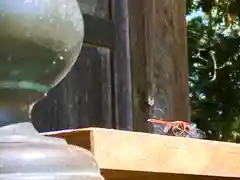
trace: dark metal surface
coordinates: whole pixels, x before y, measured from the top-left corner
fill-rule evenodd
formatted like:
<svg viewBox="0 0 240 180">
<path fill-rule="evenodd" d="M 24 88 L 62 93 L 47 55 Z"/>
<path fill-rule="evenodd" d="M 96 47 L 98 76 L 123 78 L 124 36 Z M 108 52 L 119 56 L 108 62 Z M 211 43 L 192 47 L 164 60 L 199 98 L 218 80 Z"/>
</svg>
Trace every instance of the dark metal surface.
<svg viewBox="0 0 240 180">
<path fill-rule="evenodd" d="M 21 114 L 16 114 L 15 112 L 8 109 L 0 109 L 0 127 L 6 126 L 8 125 L 15 124 L 21 122 L 28 122 L 29 120 L 27 118 L 23 117 L 21 117 Z"/>
</svg>

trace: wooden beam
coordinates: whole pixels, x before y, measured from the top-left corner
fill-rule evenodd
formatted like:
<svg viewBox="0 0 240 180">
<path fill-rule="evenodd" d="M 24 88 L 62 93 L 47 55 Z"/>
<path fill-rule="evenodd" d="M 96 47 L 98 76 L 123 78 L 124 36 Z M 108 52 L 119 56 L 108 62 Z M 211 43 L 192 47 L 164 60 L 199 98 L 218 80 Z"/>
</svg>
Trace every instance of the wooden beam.
<svg viewBox="0 0 240 180">
<path fill-rule="evenodd" d="M 178 179 L 182 180 L 209 179 L 234 179 L 240 178 L 240 146 L 239 144 L 184 138 L 156 135 L 144 133 L 140 133 L 114 130 L 89 128 L 91 129 L 74 130 L 46 133 L 44 135 L 65 138 L 69 144 L 77 145 L 85 148 L 91 151 L 94 155 L 106 179 L 135 179 L 143 177 L 146 179 L 163 179 L 165 178 L 169 180 Z"/>
<path fill-rule="evenodd" d="M 84 24 L 84 43 L 93 45 L 104 46 L 112 48 L 114 47 L 114 22 L 110 21 L 111 20 L 102 19 L 98 17 L 92 16 L 87 14 L 83 14 Z"/>
</svg>

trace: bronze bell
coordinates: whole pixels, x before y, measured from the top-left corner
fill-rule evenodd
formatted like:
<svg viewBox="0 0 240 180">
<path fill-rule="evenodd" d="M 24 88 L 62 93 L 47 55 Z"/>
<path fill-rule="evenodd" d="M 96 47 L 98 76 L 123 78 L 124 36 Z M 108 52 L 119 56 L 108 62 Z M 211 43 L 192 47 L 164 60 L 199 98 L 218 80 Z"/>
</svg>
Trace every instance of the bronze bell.
<svg viewBox="0 0 240 180">
<path fill-rule="evenodd" d="M 79 54 L 83 38 L 83 19 L 77 4 L 77 0 L 60 0 L 56 1 L 46 0 L 17 0 L 13 1 L 5 0 L 1 0 L 0 3 L 0 100 L 0 107 L 13 106 L 17 108 L 27 106 L 39 100 L 51 88 L 61 81 L 75 62 Z"/>
<path fill-rule="evenodd" d="M 41 136 L 34 128 L 29 118 L 29 107 L 45 96 L 49 90 L 61 81 L 70 70 L 79 55 L 83 39 L 83 18 L 77 0 L 0 0 L 0 179 L 14 180 L 39 179 L 44 180 L 57 179 L 61 180 L 82 179 L 102 179 L 96 162 L 92 155 L 87 151 L 81 148 L 68 145 L 64 140 Z"/>
</svg>

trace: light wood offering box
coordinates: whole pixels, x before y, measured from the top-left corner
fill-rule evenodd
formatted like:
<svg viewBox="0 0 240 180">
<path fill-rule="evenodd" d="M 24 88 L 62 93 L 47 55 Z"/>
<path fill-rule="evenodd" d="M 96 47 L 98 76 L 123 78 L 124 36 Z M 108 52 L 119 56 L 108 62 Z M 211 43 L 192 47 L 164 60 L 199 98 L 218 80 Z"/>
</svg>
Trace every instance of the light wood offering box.
<svg viewBox="0 0 240 180">
<path fill-rule="evenodd" d="M 107 179 L 129 179 L 133 180 L 137 179 L 154 180 L 194 180 L 231 179 L 240 179 L 240 145 L 232 143 L 228 143 L 212 141 L 156 135 L 144 133 L 131 132 L 107 129 L 93 128 L 81 129 L 44 133 L 44 135 L 64 138 L 70 144 L 80 146 L 91 151 L 95 157 L 101 169 L 103 176 Z"/>
</svg>

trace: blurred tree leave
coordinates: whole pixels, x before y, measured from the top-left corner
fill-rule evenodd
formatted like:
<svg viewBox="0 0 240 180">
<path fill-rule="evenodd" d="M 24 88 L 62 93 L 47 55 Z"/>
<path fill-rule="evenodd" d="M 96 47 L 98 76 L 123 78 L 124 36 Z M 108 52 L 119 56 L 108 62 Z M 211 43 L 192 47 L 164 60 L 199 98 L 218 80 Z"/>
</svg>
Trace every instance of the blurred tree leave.
<svg viewBox="0 0 240 180">
<path fill-rule="evenodd" d="M 205 14 L 188 20 L 188 47 L 189 69 L 190 78 L 189 79 L 192 121 L 197 123 L 198 127 L 207 134 L 207 138 L 216 140 L 238 142 L 240 138 L 240 25 L 239 21 L 240 17 L 240 0 L 187 0 L 187 15 L 190 15 L 200 10 Z"/>
</svg>

